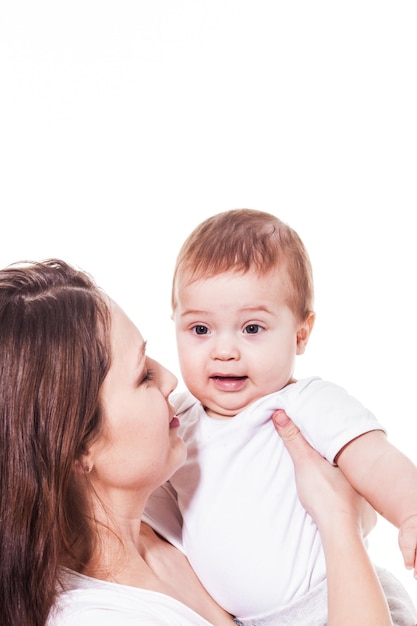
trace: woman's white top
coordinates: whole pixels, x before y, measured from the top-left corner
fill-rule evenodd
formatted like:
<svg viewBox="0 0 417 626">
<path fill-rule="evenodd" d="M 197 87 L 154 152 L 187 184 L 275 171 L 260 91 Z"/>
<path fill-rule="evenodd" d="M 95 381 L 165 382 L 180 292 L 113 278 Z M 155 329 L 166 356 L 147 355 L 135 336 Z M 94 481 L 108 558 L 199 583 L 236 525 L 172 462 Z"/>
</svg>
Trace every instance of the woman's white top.
<svg viewBox="0 0 417 626">
<path fill-rule="evenodd" d="M 100 580 L 79 574 L 69 570 L 63 570 L 63 579 L 64 589 L 60 594 L 57 604 L 52 610 L 46 626 L 188 626 L 211 626 L 211 624 L 185 605 L 173 598 L 162 593 Z"/>
</svg>

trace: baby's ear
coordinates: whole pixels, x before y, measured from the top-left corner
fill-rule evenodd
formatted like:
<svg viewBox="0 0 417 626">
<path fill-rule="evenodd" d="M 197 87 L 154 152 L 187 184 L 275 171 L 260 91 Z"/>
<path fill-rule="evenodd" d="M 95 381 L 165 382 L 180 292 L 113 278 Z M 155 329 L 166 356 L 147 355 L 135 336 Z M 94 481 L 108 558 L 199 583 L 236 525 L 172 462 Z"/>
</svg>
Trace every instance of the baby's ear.
<svg viewBox="0 0 417 626">
<path fill-rule="evenodd" d="M 300 355 L 304 353 L 306 347 L 315 322 L 315 316 L 314 312 L 311 312 L 302 324 L 297 331 L 297 355 Z"/>
</svg>

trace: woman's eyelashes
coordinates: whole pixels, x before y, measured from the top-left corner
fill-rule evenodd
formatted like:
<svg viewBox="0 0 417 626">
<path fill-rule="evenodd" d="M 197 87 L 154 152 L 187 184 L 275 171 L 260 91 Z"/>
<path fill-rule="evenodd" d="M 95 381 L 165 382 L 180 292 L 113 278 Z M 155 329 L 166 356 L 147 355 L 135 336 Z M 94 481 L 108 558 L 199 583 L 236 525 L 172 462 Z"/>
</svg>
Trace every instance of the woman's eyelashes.
<svg viewBox="0 0 417 626">
<path fill-rule="evenodd" d="M 148 367 L 141 375 L 138 382 L 141 384 L 153 381 L 155 378 L 155 371 L 152 369 Z"/>
</svg>

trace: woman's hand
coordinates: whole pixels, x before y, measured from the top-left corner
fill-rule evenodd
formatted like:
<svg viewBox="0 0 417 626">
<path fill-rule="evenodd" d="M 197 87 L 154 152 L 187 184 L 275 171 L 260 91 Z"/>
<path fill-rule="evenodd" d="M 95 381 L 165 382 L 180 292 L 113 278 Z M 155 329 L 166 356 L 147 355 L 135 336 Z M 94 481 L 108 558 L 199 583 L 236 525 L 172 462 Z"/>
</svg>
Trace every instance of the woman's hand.
<svg viewBox="0 0 417 626">
<path fill-rule="evenodd" d="M 321 534 L 325 533 L 328 525 L 334 525 L 336 518 L 341 520 L 345 517 L 348 524 L 356 524 L 363 536 L 369 533 L 376 524 L 377 516 L 373 508 L 351 486 L 338 467 L 333 466 L 308 444 L 297 427 L 287 416 L 283 410 L 277 410 L 272 417 L 276 429 L 283 441 L 294 463 L 297 489 L 300 500 L 304 507 L 314 520 L 319 528 Z"/>
<path fill-rule="evenodd" d="M 328 626 L 392 626 L 392 621 L 385 596 L 363 543 L 363 534 L 375 525 L 376 515 L 367 503 L 351 486 L 339 468 L 333 466 L 311 447 L 282 409 L 274 413 L 272 418 L 276 429 L 283 441 L 294 463 L 297 488 L 300 501 L 317 524 L 325 553 L 328 595 Z"/>
</svg>

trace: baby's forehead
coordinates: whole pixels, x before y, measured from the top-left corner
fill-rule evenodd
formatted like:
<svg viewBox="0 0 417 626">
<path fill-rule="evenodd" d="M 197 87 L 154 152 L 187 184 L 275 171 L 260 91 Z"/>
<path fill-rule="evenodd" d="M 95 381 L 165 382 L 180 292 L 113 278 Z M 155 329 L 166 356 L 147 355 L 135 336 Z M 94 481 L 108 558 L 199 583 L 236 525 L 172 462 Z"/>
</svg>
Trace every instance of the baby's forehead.
<svg viewBox="0 0 417 626">
<path fill-rule="evenodd" d="M 178 274 L 173 293 L 174 309 L 185 298 L 193 297 L 205 300 L 208 293 L 212 298 L 229 300 L 229 295 L 234 294 L 241 299 L 243 297 L 253 298 L 257 301 L 262 298 L 279 302 L 284 302 L 292 308 L 293 292 L 288 274 L 285 269 L 273 270 L 266 272 L 260 272 L 255 269 L 245 271 L 233 268 L 227 271 L 211 273 L 185 271 Z"/>
<path fill-rule="evenodd" d="M 260 281 L 268 280 L 272 282 L 275 281 L 289 280 L 289 275 L 285 263 L 281 265 L 266 269 L 258 268 L 254 266 L 249 268 L 234 266 L 219 270 L 214 270 L 210 267 L 197 269 L 186 267 L 179 269 L 175 278 L 175 283 L 178 288 L 184 287 L 192 283 L 208 281 L 218 278 L 222 280 L 228 280 L 232 281 L 237 278 L 243 278 L 247 277 L 252 280 L 254 278 Z"/>
<path fill-rule="evenodd" d="M 262 270 L 256 267 L 249 268 L 235 267 L 220 271 L 213 271 L 213 268 L 194 268 L 185 266 L 178 268 L 175 277 L 172 287 L 171 302 L 173 312 L 190 287 L 196 287 L 202 297 L 204 292 L 204 286 L 210 287 L 218 280 L 223 286 L 229 282 L 231 288 L 237 289 L 236 282 L 240 283 L 240 289 L 247 288 L 249 293 L 253 288 L 254 284 L 261 285 L 270 290 L 280 301 L 284 300 L 293 312 L 297 312 L 297 291 L 294 286 L 285 265 L 281 265 L 267 270 Z"/>
</svg>

